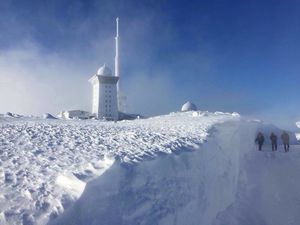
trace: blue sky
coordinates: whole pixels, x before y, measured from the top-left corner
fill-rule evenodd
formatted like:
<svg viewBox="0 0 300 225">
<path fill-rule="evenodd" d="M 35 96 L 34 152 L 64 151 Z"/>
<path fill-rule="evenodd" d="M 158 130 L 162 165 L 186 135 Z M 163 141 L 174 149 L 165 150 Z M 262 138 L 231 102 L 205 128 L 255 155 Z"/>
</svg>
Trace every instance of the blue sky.
<svg viewBox="0 0 300 225">
<path fill-rule="evenodd" d="M 121 54 L 121 66 L 122 86 L 128 97 L 128 110 L 134 112 L 140 112 L 147 115 L 155 115 L 178 110 L 185 101 L 190 100 L 197 104 L 200 109 L 214 111 L 236 111 L 248 116 L 260 118 L 288 128 L 293 128 L 295 121 L 300 120 L 299 88 L 300 80 L 300 14 L 300 2 L 296 0 L 278 1 L 216 1 L 212 0 L 198 1 L 118 1 L 114 0 L 100 1 L 39 1 L 35 0 L 21 1 L 1 0 L 0 5 L 0 84 L 1 112 L 12 111 L 23 113 L 39 114 L 48 111 L 54 113 L 62 109 L 79 108 L 90 110 L 90 87 L 86 80 L 105 62 L 113 68 L 115 24 L 115 18 L 120 16 Z"/>
</svg>

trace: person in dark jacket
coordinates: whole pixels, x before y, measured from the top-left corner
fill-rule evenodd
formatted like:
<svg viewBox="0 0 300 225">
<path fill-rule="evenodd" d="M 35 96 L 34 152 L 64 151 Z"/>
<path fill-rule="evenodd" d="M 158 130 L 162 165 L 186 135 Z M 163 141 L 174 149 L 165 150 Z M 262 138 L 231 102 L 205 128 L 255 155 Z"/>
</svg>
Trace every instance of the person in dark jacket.
<svg viewBox="0 0 300 225">
<path fill-rule="evenodd" d="M 260 131 L 257 135 L 256 140 L 255 138 L 255 143 L 257 143 L 259 148 L 259 152 L 260 151 L 262 150 L 262 146 L 264 142 L 264 137 L 262 133 Z"/>
<path fill-rule="evenodd" d="M 272 151 L 277 151 L 277 136 L 272 132 L 270 136 L 270 138 L 272 146 Z"/>
<path fill-rule="evenodd" d="M 284 147 L 285 152 L 288 152 L 289 150 L 289 137 L 288 133 L 284 131 L 281 136 L 281 137 Z"/>
</svg>

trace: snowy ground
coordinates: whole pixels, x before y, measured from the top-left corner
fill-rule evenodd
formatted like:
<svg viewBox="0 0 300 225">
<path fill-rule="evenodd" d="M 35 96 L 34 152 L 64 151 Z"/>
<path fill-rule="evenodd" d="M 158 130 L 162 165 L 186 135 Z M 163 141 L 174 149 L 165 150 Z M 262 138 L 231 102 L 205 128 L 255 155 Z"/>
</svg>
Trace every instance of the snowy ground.
<svg viewBox="0 0 300 225">
<path fill-rule="evenodd" d="M 300 172 L 300 149 L 298 145 L 292 145 L 289 153 L 283 152 L 283 146 L 279 145 L 278 151 L 273 153 L 269 145 L 265 145 L 262 152 L 258 152 L 253 140 L 257 130 L 262 128 L 261 124 L 242 120 L 238 121 L 234 120 L 215 126 L 213 133 L 204 144 L 194 151 L 166 155 L 147 162 L 125 167 L 116 163 L 101 176 L 88 184 L 82 195 L 72 208 L 50 224 L 58 225 L 67 224 L 79 225 L 99 223 L 113 225 L 138 224 L 151 225 L 155 224 L 164 225 L 196 225 L 200 224 L 209 225 L 299 225 L 300 197 Z M 268 130 L 269 126 L 264 129 Z"/>
<path fill-rule="evenodd" d="M 235 114 L 199 112 L 174 114 L 141 120 L 117 122 L 49 120 L 33 118 L 12 118 L 0 115 L 0 172 L 1 176 L 0 191 L 0 224 L 19 224 L 28 225 L 49 223 L 60 225 L 64 224 L 73 225 L 99 224 L 120 225 L 124 224 L 197 225 L 298 225 L 300 206 L 300 154 L 300 148 L 296 145 L 291 146 L 291 152 L 284 153 L 281 145 L 278 152 L 272 153 L 269 146 L 264 146 L 264 152 L 258 152 L 253 140 L 257 130 L 265 131 L 267 139 L 270 131 L 280 132 L 278 128 L 253 121 L 246 121 Z"/>
<path fill-rule="evenodd" d="M 113 164 L 115 160 L 130 164 L 145 160 L 152 159 L 162 154 L 169 154 L 180 151 L 195 149 L 208 138 L 209 132 L 217 124 L 232 120 L 240 120 L 237 115 L 218 113 L 199 112 L 196 116 L 191 113 L 174 114 L 142 120 L 118 122 L 119 123 L 92 121 L 68 121 L 27 118 L 15 118 L 1 117 L 0 148 L 1 165 L 0 170 L 2 181 L 0 185 L 0 224 L 45 224 L 49 218 L 53 218 L 62 213 L 64 209 L 69 207 L 81 194 L 87 182 L 100 175 Z"/>
<path fill-rule="evenodd" d="M 300 195 L 299 191 L 300 185 L 299 181 L 300 175 L 300 145 L 292 145 L 289 153 L 285 153 L 281 145 L 278 152 L 272 152 L 270 146 L 264 148 L 263 152 L 254 151 L 247 153 L 243 161 L 243 166 L 240 172 L 240 178 L 235 200 L 232 204 L 223 211 L 219 213 L 214 225 L 223 225 L 227 224 L 234 225 L 295 225 L 299 224 L 300 218 L 299 209 L 300 211 Z"/>
</svg>

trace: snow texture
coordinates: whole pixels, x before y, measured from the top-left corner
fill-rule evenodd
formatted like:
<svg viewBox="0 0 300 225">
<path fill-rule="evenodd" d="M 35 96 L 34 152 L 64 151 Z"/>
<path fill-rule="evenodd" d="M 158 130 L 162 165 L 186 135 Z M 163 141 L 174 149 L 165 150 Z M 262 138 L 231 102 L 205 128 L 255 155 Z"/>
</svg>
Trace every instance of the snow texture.
<svg viewBox="0 0 300 225">
<path fill-rule="evenodd" d="M 0 157 L 1 161 L 0 206 L 0 224 L 18 224 L 31 225 L 35 224 L 68 225 L 120 225 L 124 224 L 179 225 L 280 225 L 284 224 L 298 225 L 300 206 L 300 173 L 300 147 L 291 145 L 291 152 L 284 154 L 281 144 L 277 153 L 272 153 L 269 145 L 263 146 L 263 152 L 258 152 L 253 140 L 258 130 L 262 130 L 268 139 L 269 131 L 278 128 L 255 121 L 246 121 L 236 113 L 208 112 L 194 111 L 196 112 L 174 113 L 164 116 L 130 121 L 112 122 L 102 122 L 94 120 L 58 120 L 0 116 Z"/>
<path fill-rule="evenodd" d="M 264 146 L 263 152 L 258 152 L 252 138 L 262 126 L 255 122 L 231 121 L 215 127 L 213 134 L 206 143 L 194 151 L 177 154 L 171 154 L 148 161 L 134 165 L 123 165 L 116 162 L 100 177 L 89 183 L 82 195 L 75 205 L 56 220 L 52 221 L 51 225 L 66 224 L 80 225 L 87 224 L 108 224 L 112 225 L 123 224 L 195 225 L 199 224 L 216 225 L 280 225 L 284 224 L 297 225 L 300 220 L 299 212 L 300 208 L 300 186 L 299 177 L 300 161 L 299 146 L 291 146 L 292 152 L 284 153 L 281 144 L 277 153 L 271 153 L 270 145 Z"/>
<path fill-rule="evenodd" d="M 84 189 L 86 183 L 99 176 L 116 161 L 131 164 L 146 160 L 152 159 L 162 154 L 169 154 L 196 148 L 208 138 L 209 132 L 215 124 L 237 119 L 230 114 L 217 114 L 204 112 L 194 116 L 190 113 L 174 114 L 144 120 L 126 121 L 119 122 L 81 121 L 60 120 L 6 117 L 1 116 L 0 151 L 1 165 L 0 172 L 2 179 L 0 186 L 1 190 L 0 203 L 1 218 L 4 224 L 45 224 L 49 218 L 53 219 L 76 201 Z"/>
</svg>

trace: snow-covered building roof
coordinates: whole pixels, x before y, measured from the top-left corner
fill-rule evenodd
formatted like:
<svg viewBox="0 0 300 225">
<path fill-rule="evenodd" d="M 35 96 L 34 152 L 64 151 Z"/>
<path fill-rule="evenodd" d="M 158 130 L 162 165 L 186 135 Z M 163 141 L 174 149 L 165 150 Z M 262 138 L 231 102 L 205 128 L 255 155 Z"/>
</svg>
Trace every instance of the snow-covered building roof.
<svg viewBox="0 0 300 225">
<path fill-rule="evenodd" d="M 75 118 L 82 119 L 88 119 L 92 117 L 92 114 L 89 112 L 81 110 L 69 110 L 67 111 L 63 111 L 58 114 L 58 117 L 64 119 L 71 119 Z"/>
<path fill-rule="evenodd" d="M 110 68 L 104 64 L 103 66 L 98 69 L 97 74 L 97 75 L 106 76 L 112 76 L 112 72 Z"/>
<path fill-rule="evenodd" d="M 57 118 L 49 113 L 44 113 L 46 114 L 43 114 L 42 118 L 47 119 L 57 119 Z"/>
<path fill-rule="evenodd" d="M 196 111 L 197 110 L 197 106 L 189 101 L 184 104 L 183 105 L 181 109 L 181 111 Z"/>
</svg>

